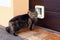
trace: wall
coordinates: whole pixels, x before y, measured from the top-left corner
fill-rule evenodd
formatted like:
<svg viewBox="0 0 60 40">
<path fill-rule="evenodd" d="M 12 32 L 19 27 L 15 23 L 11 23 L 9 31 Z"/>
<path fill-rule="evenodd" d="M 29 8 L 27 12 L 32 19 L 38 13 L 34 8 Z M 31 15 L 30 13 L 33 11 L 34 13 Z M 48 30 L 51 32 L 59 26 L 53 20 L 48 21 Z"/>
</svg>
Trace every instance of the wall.
<svg viewBox="0 0 60 40">
<path fill-rule="evenodd" d="M 29 8 L 29 0 L 15 0 L 13 1 L 14 5 L 13 3 L 14 7 L 14 16 L 25 14 L 28 10 Z"/>
<path fill-rule="evenodd" d="M 13 3 L 12 2 L 14 1 L 10 0 L 11 1 L 11 5 L 9 6 L 0 5 L 0 25 L 4 26 L 8 26 L 8 22 L 13 16 Z M 1 3 L 1 2 L 0 1 L 0 3 Z"/>
<path fill-rule="evenodd" d="M 5 26 L 5 27 L 8 26 L 8 22 L 13 17 L 19 15 L 25 14 L 28 11 L 28 8 L 29 8 L 29 0 L 9 0 L 10 4 L 6 3 L 8 0 L 2 0 L 2 2 L 1 2 L 1 0 L 0 0 L 0 25 Z M 1 6 L 1 3 L 3 3 Z M 4 3 L 5 2 L 5 3 Z"/>
<path fill-rule="evenodd" d="M 41 5 L 40 2 L 42 2 L 42 5 L 46 6 L 45 7 L 45 17 L 42 21 L 40 18 L 36 24 L 40 26 L 45 27 L 47 28 L 56 30 L 60 32 L 60 7 L 59 3 L 60 5 L 60 0 L 52 0 L 54 1 L 50 0 L 39 0 L 41 1 L 36 0 L 30 0 L 30 4 L 31 4 L 33 5 L 29 6 L 29 9 L 34 9 L 34 6 L 37 5 Z M 54 3 L 53 4 L 53 2 L 54 2 Z"/>
</svg>

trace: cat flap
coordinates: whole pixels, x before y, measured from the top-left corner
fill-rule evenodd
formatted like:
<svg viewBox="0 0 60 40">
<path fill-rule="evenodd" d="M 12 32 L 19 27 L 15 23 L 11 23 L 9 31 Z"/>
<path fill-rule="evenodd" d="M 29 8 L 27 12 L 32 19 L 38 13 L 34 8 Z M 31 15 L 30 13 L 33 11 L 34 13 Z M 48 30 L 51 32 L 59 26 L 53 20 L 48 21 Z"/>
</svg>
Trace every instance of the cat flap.
<svg viewBox="0 0 60 40">
<path fill-rule="evenodd" d="M 35 5 L 35 9 L 38 14 L 37 18 L 38 17 L 40 19 L 44 19 L 44 6 L 39 5 Z"/>
</svg>

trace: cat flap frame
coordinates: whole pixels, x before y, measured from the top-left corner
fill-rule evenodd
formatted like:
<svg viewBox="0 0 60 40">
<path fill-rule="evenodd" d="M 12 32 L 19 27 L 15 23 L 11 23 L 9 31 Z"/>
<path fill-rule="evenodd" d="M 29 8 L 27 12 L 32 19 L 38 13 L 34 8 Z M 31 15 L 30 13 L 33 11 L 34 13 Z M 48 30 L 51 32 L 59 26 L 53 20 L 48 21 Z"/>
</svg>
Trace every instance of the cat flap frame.
<svg viewBox="0 0 60 40">
<path fill-rule="evenodd" d="M 44 6 L 39 5 L 35 5 L 35 10 L 37 11 L 38 15 L 37 17 L 40 19 L 44 19 Z"/>
</svg>

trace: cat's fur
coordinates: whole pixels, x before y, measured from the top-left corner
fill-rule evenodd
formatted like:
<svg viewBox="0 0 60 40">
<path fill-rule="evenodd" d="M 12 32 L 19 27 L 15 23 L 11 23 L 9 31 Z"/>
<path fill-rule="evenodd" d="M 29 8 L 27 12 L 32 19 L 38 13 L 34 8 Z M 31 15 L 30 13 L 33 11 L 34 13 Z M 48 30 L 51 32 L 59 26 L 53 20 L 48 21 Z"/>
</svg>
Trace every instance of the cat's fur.
<svg viewBox="0 0 60 40">
<path fill-rule="evenodd" d="M 37 12 L 35 11 L 33 12 L 29 11 L 28 13 L 23 15 L 19 15 L 15 17 L 12 18 L 9 22 L 9 27 L 6 27 L 6 31 L 9 33 L 14 34 L 12 35 L 16 35 L 16 32 L 24 28 L 30 28 L 28 29 L 33 30 L 34 24 L 37 20 Z"/>
</svg>

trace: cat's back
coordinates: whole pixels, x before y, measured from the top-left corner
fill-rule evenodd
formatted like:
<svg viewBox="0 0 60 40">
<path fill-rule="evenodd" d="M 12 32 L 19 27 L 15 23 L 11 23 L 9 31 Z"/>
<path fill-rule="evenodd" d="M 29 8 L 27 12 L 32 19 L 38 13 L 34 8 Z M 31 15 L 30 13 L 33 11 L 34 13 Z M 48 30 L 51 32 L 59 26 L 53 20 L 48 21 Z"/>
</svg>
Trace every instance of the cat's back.
<svg viewBox="0 0 60 40">
<path fill-rule="evenodd" d="M 20 18 L 24 20 L 29 18 L 29 15 L 27 14 L 25 14 L 21 16 L 22 17 Z"/>
<path fill-rule="evenodd" d="M 29 16 L 28 14 L 23 14 L 25 15 L 20 15 L 13 17 L 10 21 L 22 20 L 26 20 L 30 17 Z"/>
</svg>

